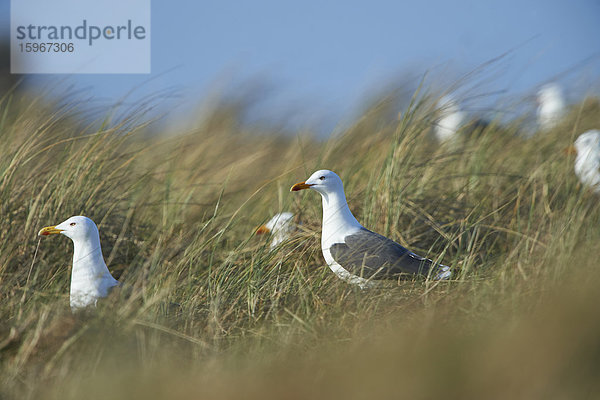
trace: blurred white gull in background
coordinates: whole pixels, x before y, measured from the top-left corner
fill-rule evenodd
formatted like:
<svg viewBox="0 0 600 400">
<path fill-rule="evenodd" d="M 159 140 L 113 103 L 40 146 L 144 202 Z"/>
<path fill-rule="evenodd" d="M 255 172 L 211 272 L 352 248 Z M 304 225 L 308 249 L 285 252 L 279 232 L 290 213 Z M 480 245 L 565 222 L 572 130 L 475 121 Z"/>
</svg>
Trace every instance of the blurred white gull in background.
<svg viewBox="0 0 600 400">
<path fill-rule="evenodd" d="M 442 143 L 455 139 L 458 130 L 465 121 L 466 114 L 461 111 L 456 101 L 449 95 L 445 95 L 438 101 L 440 116 L 434 128 L 434 134 L 437 140 Z"/>
<path fill-rule="evenodd" d="M 288 239 L 296 227 L 293 221 L 293 214 L 290 212 L 284 212 L 274 215 L 268 222 L 257 229 L 256 234 L 264 234 L 269 233 L 274 237 L 269 247 L 272 249 Z"/>
<path fill-rule="evenodd" d="M 582 184 L 591 187 L 594 192 L 600 193 L 600 130 L 590 130 L 580 135 L 576 140 L 574 144 L 574 148 L 577 153 L 575 164 L 575 172 Z"/>
<path fill-rule="evenodd" d="M 557 84 L 551 83 L 543 86 L 537 93 L 537 101 L 538 105 L 537 112 L 537 121 L 540 130 L 544 131 L 552 129 L 561 120 L 565 113 L 565 103 L 561 89 Z"/>
</svg>

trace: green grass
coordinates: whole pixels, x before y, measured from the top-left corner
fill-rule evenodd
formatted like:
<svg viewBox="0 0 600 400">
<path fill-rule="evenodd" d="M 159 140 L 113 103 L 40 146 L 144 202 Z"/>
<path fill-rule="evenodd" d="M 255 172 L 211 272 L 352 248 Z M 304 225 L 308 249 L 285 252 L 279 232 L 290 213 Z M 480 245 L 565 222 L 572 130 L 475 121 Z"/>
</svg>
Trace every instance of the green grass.
<svg viewBox="0 0 600 400">
<path fill-rule="evenodd" d="M 0 100 L 0 193 L 2 224 L 0 231 L 0 399 L 163 398 L 408 398 L 595 398 L 600 395 L 600 332 L 599 301 L 600 201 L 579 184 L 573 172 L 573 157 L 561 152 L 580 132 L 600 126 L 599 100 L 584 98 L 555 130 L 526 141 L 513 136 L 521 122 L 492 127 L 480 137 L 450 148 L 434 144 L 428 137 L 434 111 L 423 96 L 418 95 L 399 121 L 389 119 L 381 103 L 368 110 L 341 135 L 322 142 L 307 134 L 284 136 L 245 127 L 233 110 L 219 109 L 184 134 L 154 137 L 138 110 L 120 120 L 109 114 L 100 126 L 83 124 L 78 107 L 46 105 L 41 99 L 14 94 Z M 393 282 L 383 289 L 361 291 L 337 279 L 327 268 L 320 252 L 321 200 L 314 192 L 289 193 L 289 187 L 321 168 L 334 169 L 343 179 L 351 210 L 363 224 L 416 251 L 453 267 L 455 274 L 452 282 L 412 281 Z M 71 315 L 68 298 L 72 244 L 66 237 L 37 238 L 39 228 L 58 223 L 73 215 L 87 215 L 99 225 L 104 256 L 112 273 L 128 286 L 91 313 Z M 268 251 L 268 239 L 254 236 L 254 229 L 278 211 L 291 210 L 302 223 L 300 232 L 276 253 Z"/>
</svg>

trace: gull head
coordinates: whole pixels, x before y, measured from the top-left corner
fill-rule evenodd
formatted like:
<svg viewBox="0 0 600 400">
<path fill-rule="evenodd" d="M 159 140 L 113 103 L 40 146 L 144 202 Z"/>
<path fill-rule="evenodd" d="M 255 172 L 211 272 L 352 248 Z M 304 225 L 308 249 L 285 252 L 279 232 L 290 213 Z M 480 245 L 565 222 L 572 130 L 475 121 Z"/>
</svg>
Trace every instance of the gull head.
<svg viewBox="0 0 600 400">
<path fill-rule="evenodd" d="M 442 115 L 446 115 L 455 113 L 460 112 L 460 109 L 455 99 L 450 95 L 446 95 L 441 98 L 438 102 L 439 109 L 442 114 Z"/>
<path fill-rule="evenodd" d="M 574 145 L 576 151 L 578 155 L 582 155 L 590 151 L 596 150 L 596 152 L 600 152 L 600 130 L 591 130 L 582 134 L 575 140 Z"/>
<path fill-rule="evenodd" d="M 541 87 L 537 94 L 537 100 L 540 105 L 562 106 L 564 101 L 563 102 L 562 90 L 557 84 L 551 83 L 545 85 Z"/>
<path fill-rule="evenodd" d="M 343 194 L 343 184 L 341 179 L 335 172 L 328 170 L 319 170 L 314 173 L 305 181 L 293 185 L 290 191 L 297 191 L 307 189 L 312 189 L 323 195 L 342 192 Z"/>
<path fill-rule="evenodd" d="M 259 227 L 256 232 L 258 234 L 262 234 L 269 233 L 276 234 L 280 232 L 287 232 L 291 230 L 291 222 L 293 218 L 293 214 L 290 212 L 283 212 L 275 215 L 265 224 Z"/>
<path fill-rule="evenodd" d="M 67 236 L 73 241 L 86 240 L 90 238 L 95 238 L 99 237 L 97 226 L 92 220 L 84 216 L 74 216 L 57 225 L 45 227 L 40 230 L 38 234 L 40 236 L 45 236 L 55 234 L 61 234 Z"/>
</svg>

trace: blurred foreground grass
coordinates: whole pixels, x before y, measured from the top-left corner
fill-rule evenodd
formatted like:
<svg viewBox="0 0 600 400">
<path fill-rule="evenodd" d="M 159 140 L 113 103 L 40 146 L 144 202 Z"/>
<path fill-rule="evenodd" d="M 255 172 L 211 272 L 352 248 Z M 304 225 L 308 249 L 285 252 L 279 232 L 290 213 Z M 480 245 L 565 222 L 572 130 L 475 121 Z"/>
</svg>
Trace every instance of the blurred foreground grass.
<svg viewBox="0 0 600 400">
<path fill-rule="evenodd" d="M 13 94 L 0 101 L 0 194 L 2 222 L 0 237 L 0 398 L 36 399 L 93 398 L 408 398 L 597 398 L 600 394 L 600 330 L 599 295 L 600 207 L 597 197 L 579 186 L 573 172 L 573 158 L 561 152 L 582 131 L 600 126 L 600 107 L 596 98 L 583 99 L 555 130 L 525 141 L 514 135 L 522 126 L 495 124 L 480 137 L 452 147 L 435 145 L 428 137 L 434 110 L 424 101 L 416 99 L 400 120 L 389 119 L 381 103 L 371 108 L 341 135 L 322 142 L 302 132 L 293 137 L 243 127 L 233 111 L 219 108 L 183 135 L 148 136 L 146 124 L 134 113 L 118 120 L 108 116 L 100 128 L 84 125 L 74 105 L 49 106 L 41 100 Z M 316 193 L 289 194 L 289 186 L 321 168 L 333 169 L 343 178 L 351 209 L 364 225 L 455 268 L 455 279 L 449 282 L 403 281 L 380 290 L 361 291 L 338 280 L 327 268 L 320 252 L 321 201 Z M 70 315 L 68 298 L 72 244 L 61 236 L 38 241 L 37 230 L 78 214 L 91 217 L 99 225 L 105 258 L 112 273 L 129 287 L 89 315 Z M 266 239 L 253 236 L 254 228 L 279 211 L 292 210 L 303 224 L 299 233 L 277 252 L 269 252 Z"/>
</svg>

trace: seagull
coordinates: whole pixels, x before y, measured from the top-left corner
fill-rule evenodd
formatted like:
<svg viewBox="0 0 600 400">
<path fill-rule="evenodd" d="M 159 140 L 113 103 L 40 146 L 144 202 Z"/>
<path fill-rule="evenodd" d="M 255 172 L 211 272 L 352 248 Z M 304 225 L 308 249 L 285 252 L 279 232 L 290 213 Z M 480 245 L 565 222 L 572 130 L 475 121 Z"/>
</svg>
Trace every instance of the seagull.
<svg viewBox="0 0 600 400">
<path fill-rule="evenodd" d="M 319 170 L 311 175 L 306 181 L 298 183 L 292 186 L 291 191 L 310 189 L 317 191 L 322 196 L 323 212 L 321 246 L 323 255 L 331 270 L 340 278 L 349 283 L 358 285 L 362 289 L 377 286 L 376 281 L 386 279 L 397 279 L 400 275 L 413 274 L 420 274 L 432 277 L 437 280 L 450 279 L 451 273 L 449 267 L 442 265 L 435 265 L 432 260 L 419 256 L 390 239 L 366 229 L 355 219 L 348 206 L 343 187 L 342 181 L 338 175 L 328 170 Z"/>
<path fill-rule="evenodd" d="M 261 234 L 272 233 L 273 239 L 269 247 L 273 249 L 283 242 L 287 240 L 292 232 L 295 230 L 295 226 L 293 222 L 293 214 L 290 212 L 283 212 L 274 215 L 268 222 L 257 229 L 256 234 Z"/>
<path fill-rule="evenodd" d="M 95 223 L 90 219 L 84 216 L 73 216 L 58 225 L 45 227 L 39 231 L 38 236 L 45 236 L 55 234 L 61 234 L 70 238 L 73 242 L 74 246 L 73 263 L 71 276 L 70 299 L 70 306 L 73 312 L 91 306 L 96 306 L 97 300 L 108 296 L 112 288 L 119 285 L 118 281 L 112 277 L 106 265 L 102 254 L 98 229 Z"/>
<path fill-rule="evenodd" d="M 538 124 L 541 130 L 546 131 L 551 129 L 556 126 L 565 113 L 565 104 L 560 86 L 553 83 L 544 85 L 538 92 L 537 97 L 538 106 L 537 111 L 537 118 Z"/>
<path fill-rule="evenodd" d="M 574 143 L 574 147 L 577 153 L 575 164 L 575 172 L 579 179 L 583 184 L 592 188 L 596 193 L 600 193 L 600 130 L 589 130 L 579 136 Z"/>
<path fill-rule="evenodd" d="M 456 101 L 451 96 L 447 95 L 440 99 L 439 104 L 440 108 L 439 108 L 441 115 L 434 128 L 434 133 L 436 138 L 439 142 L 444 143 L 456 138 L 456 135 L 459 129 L 464 122 L 466 117 L 465 113 L 461 111 Z"/>
</svg>

